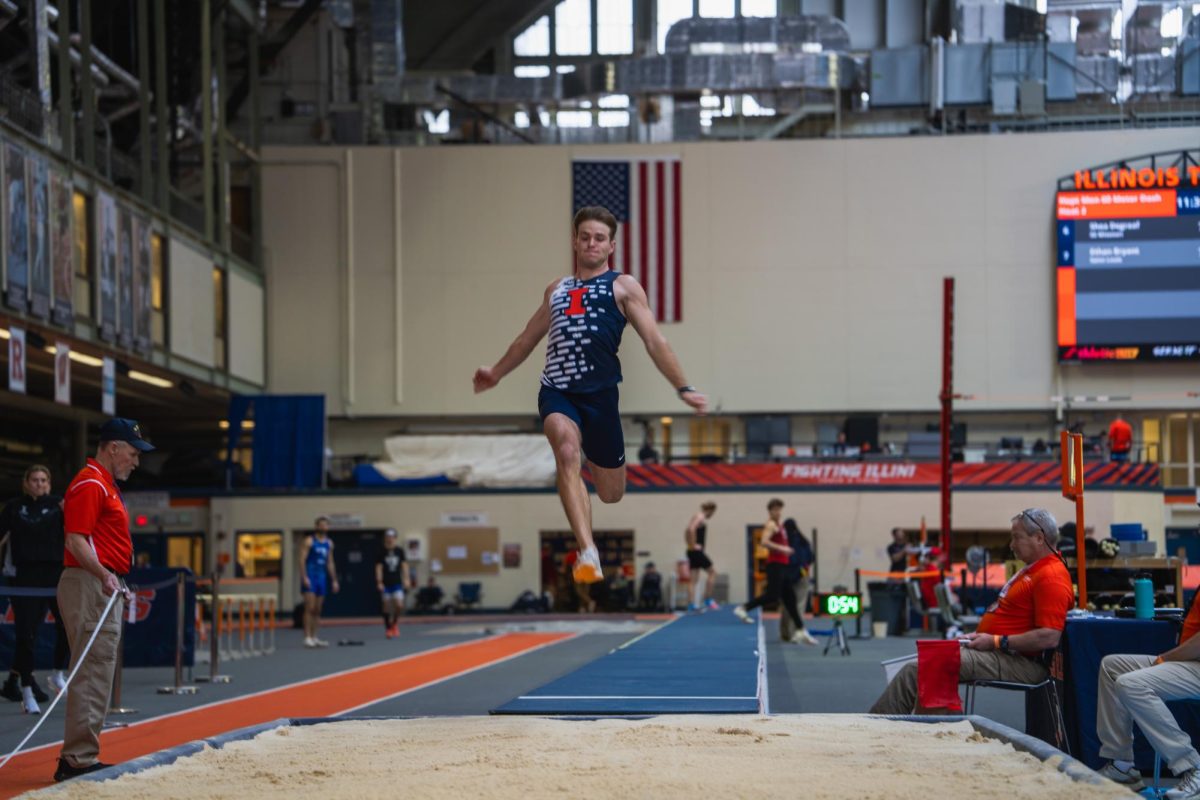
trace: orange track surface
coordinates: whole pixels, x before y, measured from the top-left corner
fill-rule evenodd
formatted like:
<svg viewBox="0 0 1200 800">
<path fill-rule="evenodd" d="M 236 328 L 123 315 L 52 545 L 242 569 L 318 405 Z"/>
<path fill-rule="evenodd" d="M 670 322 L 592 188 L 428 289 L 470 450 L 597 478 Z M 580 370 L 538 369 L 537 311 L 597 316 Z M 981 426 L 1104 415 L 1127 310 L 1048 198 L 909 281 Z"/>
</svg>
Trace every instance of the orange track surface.
<svg viewBox="0 0 1200 800">
<path fill-rule="evenodd" d="M 135 723 L 126 728 L 107 730 L 101 736 L 101 760 L 116 764 L 176 745 L 284 717 L 317 717 L 337 715 L 561 641 L 575 635 L 564 633 L 513 633 L 424 652 L 292 684 L 280 688 L 226 700 Z M 51 784 L 60 744 L 56 743 L 14 757 L 0 772 L 0 800 Z M 55 718 L 45 724 L 62 726 L 61 709 L 56 709 Z"/>
</svg>

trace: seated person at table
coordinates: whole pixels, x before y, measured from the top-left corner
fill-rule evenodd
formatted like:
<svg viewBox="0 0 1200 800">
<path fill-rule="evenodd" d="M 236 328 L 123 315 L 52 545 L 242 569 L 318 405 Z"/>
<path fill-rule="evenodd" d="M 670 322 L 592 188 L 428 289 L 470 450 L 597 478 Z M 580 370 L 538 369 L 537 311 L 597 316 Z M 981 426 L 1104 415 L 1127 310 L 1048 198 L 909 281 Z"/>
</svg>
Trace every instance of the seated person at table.
<svg viewBox="0 0 1200 800">
<path fill-rule="evenodd" d="M 1181 777 L 1180 783 L 1165 794 L 1172 800 L 1200 799 L 1200 755 L 1166 706 L 1167 701 L 1200 697 L 1200 617 L 1200 604 L 1193 600 L 1182 629 L 1179 645 L 1159 655 L 1112 654 L 1104 657 L 1100 663 L 1097 708 L 1097 734 L 1101 744 L 1099 755 L 1110 760 L 1098 771 L 1104 776 L 1135 791 L 1145 788 L 1141 773 L 1133 767 L 1133 723 L 1137 726 L 1172 771 Z"/>
<path fill-rule="evenodd" d="M 975 633 L 965 635 L 961 650 L 959 681 L 999 680 L 1023 683 L 1038 683 L 1047 679 L 1048 671 L 1040 660 L 1043 650 L 1057 647 L 1065 624 L 1066 614 L 1074 601 L 1074 591 L 1068 571 L 1057 552 L 1058 526 L 1052 515 L 1044 509 L 1029 509 L 1012 518 L 1010 546 L 1014 555 L 1026 565 L 1003 586 L 997 601 L 988 608 Z M 869 711 L 874 714 L 907 715 L 917 710 L 918 684 L 917 663 L 910 663 L 899 672 Z"/>
<path fill-rule="evenodd" d="M 639 595 L 639 609 L 644 610 L 659 610 L 663 605 L 661 576 L 653 562 L 648 562 L 643 573 Z"/>
<path fill-rule="evenodd" d="M 439 610 L 444 596 L 443 590 L 438 586 L 435 578 L 430 575 L 426 586 L 419 588 L 416 599 L 416 611 L 421 612 L 430 612 Z"/>
</svg>

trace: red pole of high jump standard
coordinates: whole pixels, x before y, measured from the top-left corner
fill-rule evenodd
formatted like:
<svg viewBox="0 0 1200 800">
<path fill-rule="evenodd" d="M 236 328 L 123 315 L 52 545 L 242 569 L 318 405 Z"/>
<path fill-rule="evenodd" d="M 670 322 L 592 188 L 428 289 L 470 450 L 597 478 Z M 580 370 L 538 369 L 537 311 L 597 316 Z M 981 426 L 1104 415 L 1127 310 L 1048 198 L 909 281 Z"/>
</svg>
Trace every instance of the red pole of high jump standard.
<svg viewBox="0 0 1200 800">
<path fill-rule="evenodd" d="M 1064 430 L 1060 434 L 1060 451 L 1062 463 L 1062 493 L 1064 497 L 1074 502 L 1076 513 L 1076 549 L 1078 594 L 1077 605 L 1078 609 L 1086 609 L 1087 603 L 1085 532 L 1083 454 L 1083 434 L 1071 434 Z"/>
<path fill-rule="evenodd" d="M 940 493 L 942 545 L 946 561 L 950 563 L 951 527 L 951 488 L 952 470 L 951 447 L 951 427 L 953 404 L 954 292 L 955 281 L 953 277 L 945 277 L 943 288 L 943 330 L 941 406 L 940 429 L 941 451 Z"/>
</svg>

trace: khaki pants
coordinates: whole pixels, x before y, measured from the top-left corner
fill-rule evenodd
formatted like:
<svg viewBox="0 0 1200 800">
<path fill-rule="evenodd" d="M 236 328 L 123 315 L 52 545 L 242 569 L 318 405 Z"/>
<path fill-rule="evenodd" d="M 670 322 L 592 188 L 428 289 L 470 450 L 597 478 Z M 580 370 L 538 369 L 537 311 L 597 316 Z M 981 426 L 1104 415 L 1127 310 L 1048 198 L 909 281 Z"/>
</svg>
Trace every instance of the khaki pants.
<svg viewBox="0 0 1200 800">
<path fill-rule="evenodd" d="M 1099 672 L 1097 719 L 1097 734 L 1101 742 L 1100 756 L 1108 759 L 1133 761 L 1133 722 L 1141 730 L 1151 745 L 1176 775 L 1200 766 L 1200 755 L 1192 745 L 1189 735 L 1181 730 L 1174 717 L 1165 705 L 1166 701 L 1200 697 L 1200 663 L 1192 661 L 1153 665 L 1156 655 L 1113 654 L 1103 658 Z"/>
<path fill-rule="evenodd" d="M 998 680 L 1025 683 L 1039 683 L 1047 678 L 1049 672 L 1039 663 L 1027 657 L 994 651 L 983 652 L 961 647 L 960 682 L 979 680 Z M 870 710 L 872 714 L 907 715 L 915 713 L 918 696 L 917 666 L 915 662 L 905 666 L 896 676 Z"/>
<path fill-rule="evenodd" d="M 118 598 L 105 620 L 85 660 L 69 687 L 66 702 L 65 730 L 61 756 L 71 766 L 80 767 L 89 766 L 99 759 L 99 737 L 108 707 L 116 664 L 124 602 L 123 598 Z M 108 602 L 108 598 L 99 579 L 81 568 L 65 568 L 58 585 L 58 602 L 70 645 L 72 669 L 78 661 Z"/>
</svg>

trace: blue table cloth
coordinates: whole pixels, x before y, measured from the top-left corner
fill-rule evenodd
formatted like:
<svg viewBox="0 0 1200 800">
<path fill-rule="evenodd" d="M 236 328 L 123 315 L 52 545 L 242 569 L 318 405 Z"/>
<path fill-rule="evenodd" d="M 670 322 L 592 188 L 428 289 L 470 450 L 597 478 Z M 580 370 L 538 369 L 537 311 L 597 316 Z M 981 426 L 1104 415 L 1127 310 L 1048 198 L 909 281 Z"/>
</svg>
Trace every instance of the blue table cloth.
<svg viewBox="0 0 1200 800">
<path fill-rule="evenodd" d="M 1096 728 L 1099 665 L 1103 657 L 1110 654 L 1143 654 L 1156 655 L 1175 647 L 1180 625 L 1168 621 L 1127 619 L 1111 617 L 1068 619 L 1062 642 L 1064 681 L 1064 715 L 1072 755 L 1094 769 L 1105 763 L 1099 755 L 1100 744 Z M 1183 729 L 1191 734 L 1194 742 L 1200 742 L 1200 709 L 1195 704 L 1182 702 L 1168 704 Z M 1145 773 L 1153 769 L 1154 754 L 1135 724 L 1135 764 Z"/>
</svg>

